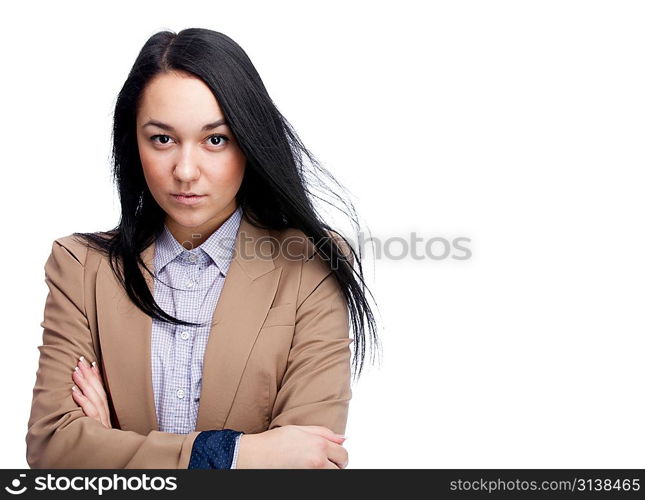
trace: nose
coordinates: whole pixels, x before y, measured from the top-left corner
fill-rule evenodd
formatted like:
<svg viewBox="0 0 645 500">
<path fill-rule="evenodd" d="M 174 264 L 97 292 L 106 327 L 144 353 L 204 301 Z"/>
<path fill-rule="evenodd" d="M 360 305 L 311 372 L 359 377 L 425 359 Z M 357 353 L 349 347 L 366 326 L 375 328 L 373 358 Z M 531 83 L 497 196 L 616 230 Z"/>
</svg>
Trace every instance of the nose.
<svg viewBox="0 0 645 500">
<path fill-rule="evenodd" d="M 195 156 L 197 156 L 191 152 L 190 148 L 186 148 L 182 153 L 174 169 L 173 174 L 178 181 L 188 183 L 192 182 L 198 179 L 200 175 L 200 170 Z"/>
</svg>

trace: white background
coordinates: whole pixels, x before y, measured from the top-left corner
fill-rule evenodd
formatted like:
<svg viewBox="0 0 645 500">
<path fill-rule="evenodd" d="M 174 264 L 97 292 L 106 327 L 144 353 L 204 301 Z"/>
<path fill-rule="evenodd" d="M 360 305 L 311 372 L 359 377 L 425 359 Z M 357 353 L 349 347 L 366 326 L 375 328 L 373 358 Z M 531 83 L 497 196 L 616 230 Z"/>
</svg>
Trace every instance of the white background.
<svg viewBox="0 0 645 500">
<path fill-rule="evenodd" d="M 200 27 L 221 31 L 236 40 L 250 56 L 276 104 L 317 157 L 349 189 L 367 231 L 376 238 L 468 237 L 472 256 L 469 260 L 366 259 L 369 283 L 377 300 L 383 353 L 354 386 L 346 442 L 352 468 L 645 467 L 644 329 L 645 270 L 644 189 L 645 75 L 643 60 L 645 13 L 642 2 L 607 1 L 309 2 L 31 2 L 11 5 L 2 20 L 2 118 L 1 122 L 3 243 L 1 249 L 3 340 L 0 358 L 2 393 L 0 468 L 26 468 L 25 439 L 38 358 L 46 288 L 43 268 L 54 239 L 78 231 L 108 230 L 118 222 L 118 200 L 111 185 L 109 163 L 111 120 L 116 96 L 141 46 L 156 31 Z"/>
</svg>

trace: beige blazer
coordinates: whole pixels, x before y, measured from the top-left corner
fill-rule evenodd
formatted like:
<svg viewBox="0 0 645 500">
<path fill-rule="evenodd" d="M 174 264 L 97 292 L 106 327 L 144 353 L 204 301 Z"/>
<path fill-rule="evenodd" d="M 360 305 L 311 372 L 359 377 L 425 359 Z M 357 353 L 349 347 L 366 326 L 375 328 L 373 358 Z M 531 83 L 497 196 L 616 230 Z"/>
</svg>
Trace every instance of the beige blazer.
<svg viewBox="0 0 645 500">
<path fill-rule="evenodd" d="M 137 308 L 114 277 L 106 258 L 70 235 L 55 240 L 44 270 L 49 291 L 44 309 L 43 336 L 26 441 L 26 457 L 30 468 L 187 468 L 193 443 L 199 431 L 226 428 L 254 434 L 288 424 L 325 426 L 337 433 L 344 434 L 352 392 L 350 386 L 350 346 L 348 309 L 336 279 L 302 232 L 292 229 L 277 231 L 256 228 L 243 216 L 235 243 L 235 252 L 214 315 L 204 359 L 200 403 L 195 431 L 184 435 L 158 431 L 151 375 L 151 341 L 152 319 Z M 86 415 L 72 398 L 72 371 L 81 355 L 99 363 L 110 405 L 112 430 Z M 142 251 L 142 258 L 153 272 L 154 243 Z M 152 279 L 144 272 L 149 288 L 154 291 Z"/>
</svg>

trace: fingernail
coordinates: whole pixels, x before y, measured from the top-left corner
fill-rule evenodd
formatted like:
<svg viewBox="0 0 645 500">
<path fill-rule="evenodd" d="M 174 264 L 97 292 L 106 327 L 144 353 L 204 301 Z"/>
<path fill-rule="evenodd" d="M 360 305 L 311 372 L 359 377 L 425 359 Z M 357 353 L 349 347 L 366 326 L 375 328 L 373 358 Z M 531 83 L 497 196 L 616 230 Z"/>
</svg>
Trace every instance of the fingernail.
<svg viewBox="0 0 645 500">
<path fill-rule="evenodd" d="M 90 364 L 94 367 L 98 366 L 97 365 L 96 361 L 95 361 Z"/>
<path fill-rule="evenodd" d="M 82 376 L 82 373 L 79 367 L 77 365 L 75 368 L 74 366 L 74 371 L 80 375 L 78 376 Z"/>
<path fill-rule="evenodd" d="M 87 361 L 85 360 L 84 356 L 80 356 L 79 359 L 84 365 L 89 367 L 89 365 Z"/>
<path fill-rule="evenodd" d="M 78 389 L 74 384 L 72 387 L 72 391 L 76 391 L 74 392 L 78 391 Z"/>
</svg>

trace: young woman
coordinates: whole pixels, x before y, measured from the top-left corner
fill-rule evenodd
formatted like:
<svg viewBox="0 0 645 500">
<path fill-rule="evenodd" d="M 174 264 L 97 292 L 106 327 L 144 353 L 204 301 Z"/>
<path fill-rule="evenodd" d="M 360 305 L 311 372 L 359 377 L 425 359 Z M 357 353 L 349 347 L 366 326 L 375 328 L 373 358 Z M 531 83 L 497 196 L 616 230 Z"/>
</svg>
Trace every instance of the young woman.
<svg viewBox="0 0 645 500">
<path fill-rule="evenodd" d="M 271 100 L 247 54 L 229 36 L 197 28 L 155 34 L 144 45 L 118 97 L 114 117 L 113 142 L 114 176 L 122 203 L 119 226 L 108 232 L 69 235 L 55 240 L 44 270 L 50 291 L 45 306 L 43 340 L 26 441 L 28 464 L 35 468 L 345 468 L 349 457 L 342 445 L 351 393 L 351 342 L 354 346 L 354 375 L 361 375 L 367 337 L 377 343 L 375 322 L 366 296 L 360 257 L 342 236 L 323 222 L 314 207 L 307 174 L 321 172 L 333 177 L 320 167 Z M 357 227 L 352 203 L 343 202 Z"/>
</svg>

